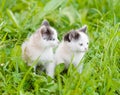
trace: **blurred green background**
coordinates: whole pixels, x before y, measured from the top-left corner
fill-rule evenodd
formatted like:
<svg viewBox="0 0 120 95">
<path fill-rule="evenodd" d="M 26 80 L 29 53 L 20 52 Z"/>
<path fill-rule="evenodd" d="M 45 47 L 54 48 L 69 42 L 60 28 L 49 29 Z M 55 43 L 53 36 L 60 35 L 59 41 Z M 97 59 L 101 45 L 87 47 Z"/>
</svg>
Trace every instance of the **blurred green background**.
<svg viewBox="0 0 120 95">
<path fill-rule="evenodd" d="M 120 95 L 120 1 L 118 0 L 0 0 L 0 94 L 3 95 L 61 95 Z M 57 78 L 53 80 L 49 77 L 45 75 L 34 75 L 31 70 L 32 69 L 27 67 L 21 58 L 21 45 L 27 36 L 31 35 L 38 28 L 39 28 L 43 19 L 47 19 L 53 27 L 57 29 L 58 33 L 58 37 L 61 41 L 64 34 L 72 29 L 77 29 L 86 24 L 88 27 L 88 33 L 90 40 L 89 50 L 82 61 L 85 63 L 83 73 L 79 75 L 74 69 L 70 68 L 67 74 L 61 75 L 57 73 Z M 62 68 L 60 66 L 59 70 Z"/>
</svg>

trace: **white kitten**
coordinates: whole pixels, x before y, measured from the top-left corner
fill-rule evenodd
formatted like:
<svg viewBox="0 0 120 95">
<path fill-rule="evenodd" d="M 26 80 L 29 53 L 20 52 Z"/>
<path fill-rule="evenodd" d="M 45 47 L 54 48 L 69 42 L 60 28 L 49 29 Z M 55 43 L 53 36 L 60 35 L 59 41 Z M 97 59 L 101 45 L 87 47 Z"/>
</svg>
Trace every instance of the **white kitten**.
<svg viewBox="0 0 120 95">
<path fill-rule="evenodd" d="M 26 61 L 29 66 L 31 66 L 34 61 L 38 59 L 40 60 L 38 60 L 38 64 L 36 64 L 34 68 L 36 72 L 36 66 L 39 64 L 43 65 L 45 69 L 47 74 L 52 77 L 54 76 L 54 68 L 53 59 L 54 61 L 53 49 L 57 44 L 58 46 L 58 41 L 59 43 L 57 36 L 57 32 L 54 28 L 50 26 L 48 21 L 44 20 L 46 21 L 43 21 L 41 27 L 33 34 L 32 34 L 30 38 L 22 44 L 22 58 Z"/>
<path fill-rule="evenodd" d="M 77 67 L 80 61 L 83 57 L 85 53 L 88 49 L 88 45 L 89 41 L 87 34 L 86 33 L 87 27 L 86 25 L 81 28 L 77 30 L 73 30 L 68 33 L 64 36 L 64 40 L 61 42 L 56 51 L 55 56 L 55 63 L 57 64 L 64 63 L 67 69 L 69 65 L 71 62 L 72 57 L 73 59 L 72 63 L 75 64 L 73 65 Z M 81 73 L 82 72 L 83 64 L 81 64 L 78 69 L 78 71 Z"/>
</svg>

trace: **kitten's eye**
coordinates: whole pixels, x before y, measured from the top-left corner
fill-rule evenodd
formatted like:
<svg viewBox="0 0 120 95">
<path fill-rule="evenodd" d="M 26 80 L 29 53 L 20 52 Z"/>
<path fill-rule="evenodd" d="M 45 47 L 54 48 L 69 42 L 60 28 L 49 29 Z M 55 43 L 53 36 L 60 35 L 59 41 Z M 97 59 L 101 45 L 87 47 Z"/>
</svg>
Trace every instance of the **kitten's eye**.
<svg viewBox="0 0 120 95">
<path fill-rule="evenodd" d="M 54 41 L 56 39 L 53 38 L 48 39 Z"/>
<path fill-rule="evenodd" d="M 54 41 L 56 39 L 53 38 L 52 40 Z"/>
<path fill-rule="evenodd" d="M 87 44 L 88 46 L 88 41 Z"/>
<path fill-rule="evenodd" d="M 82 44 L 81 42 L 80 46 L 84 45 Z"/>
<path fill-rule="evenodd" d="M 48 39 L 51 40 L 52 40 L 52 38 Z"/>
</svg>

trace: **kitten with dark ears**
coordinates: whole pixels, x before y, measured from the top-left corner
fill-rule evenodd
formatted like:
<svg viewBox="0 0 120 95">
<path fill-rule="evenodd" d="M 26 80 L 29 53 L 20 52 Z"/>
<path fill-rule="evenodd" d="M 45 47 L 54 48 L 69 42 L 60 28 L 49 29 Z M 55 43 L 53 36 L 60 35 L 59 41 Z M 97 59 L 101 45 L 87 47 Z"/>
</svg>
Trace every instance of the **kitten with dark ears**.
<svg viewBox="0 0 120 95">
<path fill-rule="evenodd" d="M 89 41 L 87 34 L 86 33 L 87 27 L 86 25 L 81 28 L 77 30 L 72 30 L 68 33 L 65 35 L 63 40 L 58 47 L 55 54 L 55 63 L 57 64 L 64 63 L 66 68 L 68 68 L 68 67 L 71 62 L 72 57 L 73 59 L 73 61 L 72 62 L 75 67 L 77 67 L 80 61 L 81 60 L 88 49 L 88 45 Z M 83 64 L 81 64 L 78 69 L 78 71 L 81 73 L 82 72 Z"/>
<path fill-rule="evenodd" d="M 35 65 L 34 68 L 36 72 L 36 66 L 39 64 L 43 65 L 43 66 L 45 69 L 47 74 L 52 77 L 54 76 L 54 65 L 55 65 L 53 61 L 54 61 L 54 59 L 53 48 L 58 45 L 59 40 L 58 40 L 57 36 L 57 32 L 54 28 L 50 26 L 48 21 L 46 20 L 45 19 L 42 23 L 42 24 L 38 30 L 30 36 L 30 38 L 22 44 L 22 57 L 30 67 L 32 65 L 34 61 L 38 59 L 38 64 Z"/>
</svg>

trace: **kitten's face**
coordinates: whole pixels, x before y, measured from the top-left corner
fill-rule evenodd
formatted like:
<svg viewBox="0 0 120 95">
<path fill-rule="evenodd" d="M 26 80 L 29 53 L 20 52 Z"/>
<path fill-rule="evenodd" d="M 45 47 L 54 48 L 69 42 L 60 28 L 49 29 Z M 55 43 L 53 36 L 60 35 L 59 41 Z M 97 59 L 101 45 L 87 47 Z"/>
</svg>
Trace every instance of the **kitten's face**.
<svg viewBox="0 0 120 95">
<path fill-rule="evenodd" d="M 86 31 L 86 26 L 82 27 L 81 29 L 77 30 L 73 30 L 64 36 L 64 41 L 65 41 L 67 46 L 72 50 L 78 52 L 84 52 L 88 50 L 89 39 L 88 38 L 87 34 L 85 33 Z"/>
<path fill-rule="evenodd" d="M 46 47 L 53 47 L 57 46 L 59 41 L 57 37 L 57 32 L 54 28 L 49 25 L 48 21 L 43 21 L 42 25 L 38 31 L 39 32 L 41 37 L 40 36 L 40 41 L 42 44 L 43 45 Z"/>
</svg>

